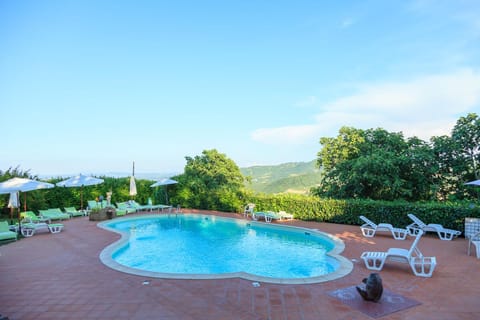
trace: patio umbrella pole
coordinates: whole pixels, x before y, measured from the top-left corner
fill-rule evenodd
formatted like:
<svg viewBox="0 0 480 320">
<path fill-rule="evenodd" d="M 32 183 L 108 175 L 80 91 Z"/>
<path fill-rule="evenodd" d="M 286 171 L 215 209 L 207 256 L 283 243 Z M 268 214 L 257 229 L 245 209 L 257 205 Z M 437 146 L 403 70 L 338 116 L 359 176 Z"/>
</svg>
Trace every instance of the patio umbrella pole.
<svg viewBox="0 0 480 320">
<path fill-rule="evenodd" d="M 83 184 L 81 187 L 81 210 L 83 210 Z"/>
<path fill-rule="evenodd" d="M 18 210 L 17 218 L 18 220 L 18 226 L 19 224 L 18 231 L 19 236 L 21 233 L 21 219 L 20 210 Z"/>
</svg>

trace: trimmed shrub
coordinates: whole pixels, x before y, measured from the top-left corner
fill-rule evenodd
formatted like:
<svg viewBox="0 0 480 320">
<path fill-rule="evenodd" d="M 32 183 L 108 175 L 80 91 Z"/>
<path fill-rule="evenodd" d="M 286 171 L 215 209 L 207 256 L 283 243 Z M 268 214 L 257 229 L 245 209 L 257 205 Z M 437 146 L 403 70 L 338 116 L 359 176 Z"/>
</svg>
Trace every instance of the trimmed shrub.
<svg viewBox="0 0 480 320">
<path fill-rule="evenodd" d="M 325 199 L 310 196 L 286 194 L 278 195 L 267 195 L 263 194 L 250 196 L 247 202 L 256 203 L 255 211 L 286 211 L 293 214 L 296 219 L 308 221 L 328 222 L 341 224 L 358 225 L 363 224 L 358 216 L 363 215 L 377 223 L 390 223 L 396 227 L 404 227 L 412 223 L 407 214 L 412 213 L 425 222 L 442 224 L 445 228 L 449 228 L 464 231 L 464 220 L 467 216 L 480 218 L 480 207 L 467 203 L 413 202 L 399 201 L 380 201 L 351 199 L 347 200 Z"/>
</svg>

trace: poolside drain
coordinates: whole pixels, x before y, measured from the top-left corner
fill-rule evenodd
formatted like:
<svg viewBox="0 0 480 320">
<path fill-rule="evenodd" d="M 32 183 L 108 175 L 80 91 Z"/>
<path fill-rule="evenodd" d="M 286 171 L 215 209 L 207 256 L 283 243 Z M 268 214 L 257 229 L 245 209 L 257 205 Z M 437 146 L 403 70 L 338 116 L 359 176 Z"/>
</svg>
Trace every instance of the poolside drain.
<svg viewBox="0 0 480 320">
<path fill-rule="evenodd" d="M 258 282 L 252 282 L 252 286 L 255 287 L 260 287 L 260 283 Z"/>
</svg>

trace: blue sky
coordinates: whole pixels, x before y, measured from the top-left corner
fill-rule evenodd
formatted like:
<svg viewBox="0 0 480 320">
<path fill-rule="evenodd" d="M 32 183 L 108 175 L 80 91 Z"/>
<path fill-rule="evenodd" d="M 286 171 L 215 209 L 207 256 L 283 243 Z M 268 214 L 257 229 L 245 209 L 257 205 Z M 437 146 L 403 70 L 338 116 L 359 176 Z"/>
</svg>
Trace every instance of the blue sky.
<svg viewBox="0 0 480 320">
<path fill-rule="evenodd" d="M 457 119 L 471 112 L 480 113 L 480 2 L 476 0 L 464 1 L 409 0 L 373 1 L 248 1 L 138 1 L 114 0 L 82 1 L 0 0 L 0 101 L 2 140 L 0 171 L 17 166 L 38 175 L 117 172 L 129 172 L 134 160 L 137 172 L 183 172 L 186 157 L 200 155 L 203 150 L 215 148 L 236 162 L 240 167 L 313 160 L 320 149 L 319 137 L 335 137 L 343 125 L 364 129 L 380 127 L 393 132 L 402 131 L 406 137 L 415 135 L 427 141 L 432 136 L 449 134 Z"/>
</svg>

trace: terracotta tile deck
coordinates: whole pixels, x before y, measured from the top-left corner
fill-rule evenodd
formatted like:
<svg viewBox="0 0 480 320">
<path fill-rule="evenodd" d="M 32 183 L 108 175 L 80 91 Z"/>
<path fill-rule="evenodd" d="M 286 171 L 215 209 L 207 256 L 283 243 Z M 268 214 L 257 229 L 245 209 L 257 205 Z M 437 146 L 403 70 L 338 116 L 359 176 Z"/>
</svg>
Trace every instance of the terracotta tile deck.
<svg viewBox="0 0 480 320">
<path fill-rule="evenodd" d="M 284 285 L 261 283 L 261 287 L 253 287 L 251 281 L 240 279 L 198 280 L 147 279 L 143 277 L 121 273 L 108 268 L 99 261 L 99 254 L 104 247 L 120 237 L 116 234 L 100 229 L 86 218 L 75 218 L 64 222 L 66 228 L 59 234 L 40 233 L 30 238 L 0 246 L 0 314 L 11 319 L 183 319 L 187 320 L 208 319 L 292 319 L 296 320 L 323 319 L 373 319 L 328 295 L 330 291 L 359 284 L 362 278 L 370 273 L 364 266 L 359 257 L 363 251 L 379 251 L 394 247 L 409 247 L 412 240 L 398 241 L 389 236 L 378 235 L 374 238 L 363 238 L 358 227 L 321 223 L 293 221 L 288 224 L 318 229 L 338 236 L 345 241 L 346 247 L 343 255 L 350 259 L 357 259 L 352 273 L 342 278 L 325 283 L 302 285 Z M 384 287 L 393 292 L 418 301 L 420 305 L 390 314 L 380 319 L 480 319 L 480 260 L 466 254 L 466 241 L 462 238 L 451 241 L 440 241 L 437 236 L 429 235 L 422 238 L 419 246 L 426 255 L 436 256 L 438 264 L 432 278 L 415 277 L 407 265 L 388 263 L 381 272 Z M 209 213 L 220 215 L 243 218 L 243 215 Z M 142 283 L 146 280 L 150 280 L 149 286 Z"/>
</svg>

